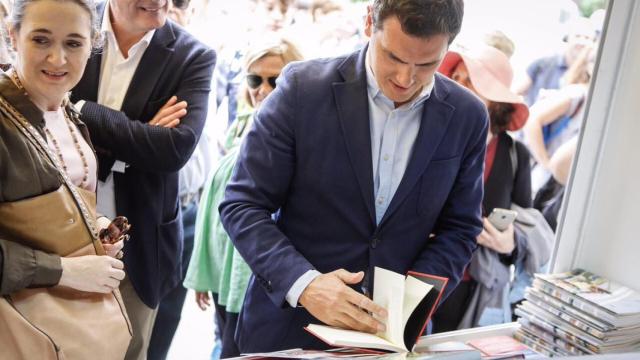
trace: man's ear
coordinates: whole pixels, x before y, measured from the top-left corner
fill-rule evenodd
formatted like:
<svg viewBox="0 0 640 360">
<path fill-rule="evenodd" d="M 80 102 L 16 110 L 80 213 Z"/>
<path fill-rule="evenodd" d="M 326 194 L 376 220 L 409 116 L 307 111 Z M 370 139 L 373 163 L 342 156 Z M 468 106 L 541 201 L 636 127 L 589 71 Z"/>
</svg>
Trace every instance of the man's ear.
<svg viewBox="0 0 640 360">
<path fill-rule="evenodd" d="M 372 6 L 368 4 L 367 9 L 367 14 L 365 18 L 365 25 L 364 32 L 366 36 L 370 38 L 371 37 L 374 30 L 373 27 L 374 27 L 373 22 Z"/>
</svg>

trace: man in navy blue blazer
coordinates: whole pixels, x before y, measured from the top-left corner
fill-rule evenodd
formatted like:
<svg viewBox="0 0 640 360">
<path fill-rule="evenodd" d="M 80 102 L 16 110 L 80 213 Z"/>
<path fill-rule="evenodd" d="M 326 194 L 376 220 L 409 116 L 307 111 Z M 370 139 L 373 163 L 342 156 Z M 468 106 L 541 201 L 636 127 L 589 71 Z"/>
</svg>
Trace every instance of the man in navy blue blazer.
<svg viewBox="0 0 640 360">
<path fill-rule="evenodd" d="M 435 73 L 450 44 L 461 28 L 463 9 L 462 0 L 375 0 L 368 10 L 365 31 L 370 38 L 368 46 L 349 56 L 291 64 L 284 70 L 273 93 L 265 100 L 243 145 L 220 211 L 226 231 L 253 271 L 235 337 L 241 352 L 270 351 L 297 347 L 319 349 L 327 347 L 302 329 L 309 323 L 320 323 L 373 333 L 385 327 L 370 314 L 385 316 L 385 311 L 365 296 L 371 285 L 373 268 L 377 266 L 403 274 L 410 270 L 447 277 L 450 281 L 447 292 L 456 286 L 476 246 L 475 238 L 481 231 L 482 176 L 488 119 L 482 101 L 451 81 Z"/>
<path fill-rule="evenodd" d="M 87 124 L 99 161 L 98 211 L 107 216 L 125 215 L 132 225 L 130 240 L 124 245 L 124 260 L 127 277 L 120 288 L 132 326 L 134 335 L 125 359 L 146 359 L 149 339 L 160 299 L 182 281 L 181 260 L 183 244 L 182 224 L 178 193 L 178 172 L 189 159 L 197 144 L 205 123 L 212 75 L 216 57 L 214 51 L 198 41 L 181 27 L 167 20 L 169 3 L 165 0 L 111 0 L 98 6 L 98 11 L 102 16 L 102 31 L 105 37 L 104 49 L 90 58 L 82 78 L 72 93 L 72 101 L 81 106 L 82 120 Z"/>
</svg>

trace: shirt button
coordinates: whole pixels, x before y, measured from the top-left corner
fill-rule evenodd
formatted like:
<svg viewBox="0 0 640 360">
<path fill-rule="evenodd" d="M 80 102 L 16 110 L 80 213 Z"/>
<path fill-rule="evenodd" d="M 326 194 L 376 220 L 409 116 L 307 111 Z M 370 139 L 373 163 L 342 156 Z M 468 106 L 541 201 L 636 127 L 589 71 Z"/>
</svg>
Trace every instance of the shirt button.
<svg viewBox="0 0 640 360">
<path fill-rule="evenodd" d="M 390 160 L 389 159 L 389 155 L 387 154 L 386 154 L 383 156 L 383 160 L 386 161 Z"/>
<path fill-rule="evenodd" d="M 380 197 L 377 202 L 378 202 L 379 205 L 382 205 L 384 200 L 382 197 Z"/>
</svg>

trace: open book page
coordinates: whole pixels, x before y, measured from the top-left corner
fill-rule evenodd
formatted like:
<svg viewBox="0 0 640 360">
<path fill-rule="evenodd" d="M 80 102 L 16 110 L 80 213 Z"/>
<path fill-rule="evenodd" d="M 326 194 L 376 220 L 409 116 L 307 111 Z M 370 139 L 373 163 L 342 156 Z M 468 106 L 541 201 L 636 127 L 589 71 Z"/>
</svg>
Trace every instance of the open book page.
<svg viewBox="0 0 640 360">
<path fill-rule="evenodd" d="M 404 325 L 406 322 L 403 318 L 403 311 L 405 284 L 405 276 L 379 267 L 375 267 L 374 274 L 374 281 L 373 302 L 379 305 L 387 310 L 388 315 L 386 319 L 377 319 L 386 325 L 386 330 L 377 334 L 381 337 L 400 347 L 404 347 Z M 407 352 L 407 349 L 402 350 Z"/>
<path fill-rule="evenodd" d="M 408 277 L 380 268 L 376 267 L 374 273 L 374 292 L 373 301 L 387 310 L 388 315 L 387 319 L 378 319 L 386 325 L 386 331 L 375 335 L 356 331 L 339 329 L 323 325 L 310 324 L 305 329 L 328 344 L 334 346 L 379 349 L 400 352 L 406 352 L 411 351 L 422 332 L 437 303 L 448 280 L 442 277 L 410 271 Z"/>
<path fill-rule="evenodd" d="M 433 287 L 433 285 L 428 284 L 408 274 L 405 281 L 404 297 L 402 325 L 403 333 L 403 340 L 404 338 L 404 330 L 409 319 L 419 304 L 425 297 Z"/>
<path fill-rule="evenodd" d="M 333 346 L 353 347 L 366 348 L 372 348 L 398 352 L 402 352 L 406 351 L 403 345 L 398 346 L 374 334 L 366 333 L 350 330 L 339 329 L 323 325 L 313 324 L 309 324 L 306 328 L 306 330 Z"/>
</svg>

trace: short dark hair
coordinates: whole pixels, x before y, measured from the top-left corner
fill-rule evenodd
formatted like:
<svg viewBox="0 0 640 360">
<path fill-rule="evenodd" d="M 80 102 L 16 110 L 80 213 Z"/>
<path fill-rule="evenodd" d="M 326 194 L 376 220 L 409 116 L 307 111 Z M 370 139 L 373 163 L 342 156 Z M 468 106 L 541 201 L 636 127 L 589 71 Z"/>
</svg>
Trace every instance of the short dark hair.
<svg viewBox="0 0 640 360">
<path fill-rule="evenodd" d="M 460 31 L 461 27 L 464 9 L 463 0 L 375 0 L 372 7 L 372 16 L 373 24 L 376 30 L 381 30 L 383 21 L 391 16 L 397 16 L 400 22 L 402 30 L 407 34 L 419 37 L 428 37 L 440 34 L 448 34 L 450 44 Z"/>
</svg>

